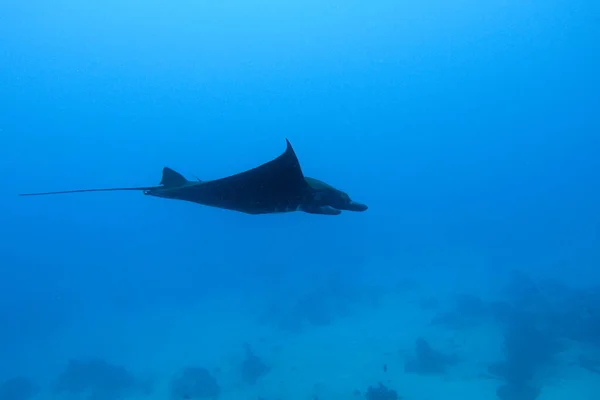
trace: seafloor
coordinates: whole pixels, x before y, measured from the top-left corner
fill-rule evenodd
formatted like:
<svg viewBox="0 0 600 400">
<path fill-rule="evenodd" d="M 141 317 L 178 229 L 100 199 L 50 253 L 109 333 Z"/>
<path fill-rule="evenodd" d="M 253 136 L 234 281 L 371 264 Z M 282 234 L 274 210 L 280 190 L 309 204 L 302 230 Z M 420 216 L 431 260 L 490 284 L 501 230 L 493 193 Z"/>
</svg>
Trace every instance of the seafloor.
<svg viewBox="0 0 600 400">
<path fill-rule="evenodd" d="M 600 320 L 598 290 L 568 287 L 559 281 L 535 281 L 522 274 L 516 274 L 491 295 L 488 287 L 458 287 L 441 278 L 437 285 L 411 280 L 400 280 L 386 286 L 334 283 L 330 281 L 317 290 L 266 300 L 222 296 L 186 309 L 163 308 L 108 321 L 84 319 L 66 331 L 19 350 L 20 363 L 14 366 L 24 381 L 0 391 L 1 400 L 54 399 L 131 400 L 202 399 L 240 400 L 339 400 L 343 399 L 392 400 L 398 399 L 431 400 L 453 399 L 494 400 L 597 400 L 600 395 Z"/>
</svg>

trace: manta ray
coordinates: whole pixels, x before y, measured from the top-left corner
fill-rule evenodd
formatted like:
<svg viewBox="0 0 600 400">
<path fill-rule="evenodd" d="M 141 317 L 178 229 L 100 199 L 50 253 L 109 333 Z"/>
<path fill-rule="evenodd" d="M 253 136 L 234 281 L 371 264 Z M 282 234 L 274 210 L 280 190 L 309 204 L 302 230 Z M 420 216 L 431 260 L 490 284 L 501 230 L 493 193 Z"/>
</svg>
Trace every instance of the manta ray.
<svg viewBox="0 0 600 400">
<path fill-rule="evenodd" d="M 20 194 L 20 196 L 32 196 L 90 192 L 115 191 L 140 191 L 146 195 L 168 199 L 187 201 L 207 206 L 231 210 L 248 214 L 267 214 L 300 211 L 313 214 L 330 215 L 338 215 L 344 210 L 359 212 L 367 210 L 367 205 L 352 201 L 348 194 L 316 179 L 304 176 L 298 159 L 289 141 L 286 138 L 286 151 L 278 157 L 257 167 L 237 174 L 214 180 L 202 181 L 198 179 L 194 181 L 188 180 L 181 174 L 168 167 L 163 168 L 161 181 L 158 186 L 82 189 Z"/>
</svg>

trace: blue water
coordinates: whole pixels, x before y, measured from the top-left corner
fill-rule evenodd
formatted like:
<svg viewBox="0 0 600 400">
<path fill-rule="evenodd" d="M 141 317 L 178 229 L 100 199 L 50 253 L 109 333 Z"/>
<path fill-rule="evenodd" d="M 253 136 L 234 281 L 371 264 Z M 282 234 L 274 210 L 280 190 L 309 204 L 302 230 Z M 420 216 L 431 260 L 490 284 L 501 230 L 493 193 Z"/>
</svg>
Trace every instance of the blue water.
<svg viewBox="0 0 600 400">
<path fill-rule="evenodd" d="M 0 5 L 0 378 L 0 382 L 21 375 L 39 387 L 35 394 L 5 395 L 1 400 L 48 398 L 51 384 L 70 358 L 98 357 L 134 370 L 142 363 L 157 379 L 156 399 L 169 395 L 164 386 L 178 369 L 196 363 L 207 368 L 229 368 L 216 361 L 241 352 L 242 339 L 257 345 L 272 368 L 255 394 L 220 377 L 221 395 L 305 400 L 318 395 L 295 387 L 293 374 L 285 375 L 287 390 L 268 380 L 282 365 L 267 354 L 274 336 L 281 347 L 326 328 L 314 323 L 292 333 L 272 326 L 263 342 L 256 332 L 243 333 L 272 302 L 294 302 L 295 297 L 335 279 L 335 289 L 327 285 L 327 305 L 351 292 L 384 292 L 374 306 L 366 301 L 326 320 L 332 344 L 368 317 L 401 318 L 396 282 L 418 281 L 411 303 L 439 294 L 443 309 L 453 295 L 468 289 L 486 300 L 515 269 L 535 282 L 554 280 L 586 301 L 561 303 L 566 310 L 590 310 L 576 322 L 553 319 L 539 330 L 581 344 L 600 361 L 600 340 L 582 340 L 600 333 L 600 296 L 594 296 L 600 286 L 600 112 L 600 6 L 594 1 L 429 0 L 421 1 L 340 0 L 276 2 L 272 0 L 124 1 L 2 1 Z M 157 185 L 164 165 L 192 178 L 215 179 L 248 169 L 281 155 L 289 138 L 307 175 L 326 181 L 370 206 L 365 213 L 345 212 L 336 217 L 294 213 L 257 216 L 144 196 L 134 192 L 85 194 L 23 198 L 17 193 L 84 188 Z M 221 318 L 236 326 L 241 340 L 219 353 L 208 337 L 195 337 L 181 353 L 213 350 L 210 360 L 193 357 L 167 366 L 160 355 L 193 336 L 183 328 L 153 340 L 144 337 L 183 315 L 194 315 L 199 326 Z M 536 378 L 535 386 L 550 387 L 569 376 L 574 387 L 591 388 L 600 375 L 576 369 L 566 355 L 550 378 Z M 547 325 L 590 325 L 577 335 L 549 333 Z M 384 378 L 366 370 L 361 392 Z M 403 396 L 402 371 L 387 384 Z M 349 351 L 336 368 L 354 363 L 358 356 Z M 123 328 L 140 317 L 149 328 Z M 489 399 L 497 398 L 494 381 L 487 380 Z M 469 366 L 480 365 L 478 355 L 469 355 Z M 555 399 L 548 388 L 538 398 Z M 318 359 L 328 356 L 306 349 Z"/>
</svg>

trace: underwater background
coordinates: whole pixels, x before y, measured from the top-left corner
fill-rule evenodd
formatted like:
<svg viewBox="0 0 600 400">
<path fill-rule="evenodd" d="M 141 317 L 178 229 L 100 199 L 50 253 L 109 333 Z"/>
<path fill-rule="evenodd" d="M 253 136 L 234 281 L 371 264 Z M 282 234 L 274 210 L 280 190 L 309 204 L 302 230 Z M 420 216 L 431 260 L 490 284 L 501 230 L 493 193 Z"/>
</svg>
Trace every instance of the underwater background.
<svg viewBox="0 0 600 400">
<path fill-rule="evenodd" d="M 600 78 L 600 3 L 589 0 L 458 0 L 356 1 L 190 0 L 156 1 L 0 1 L 0 400 L 243 399 L 281 400 L 596 399 L 600 396 Z M 332 217 L 299 213 L 253 215 L 144 196 L 137 192 L 98 193 L 20 198 L 17 193 L 99 187 L 155 186 L 165 165 L 191 178 L 215 179 L 249 169 L 282 154 L 288 137 L 306 174 L 323 180 L 369 206 L 369 211 Z"/>
</svg>

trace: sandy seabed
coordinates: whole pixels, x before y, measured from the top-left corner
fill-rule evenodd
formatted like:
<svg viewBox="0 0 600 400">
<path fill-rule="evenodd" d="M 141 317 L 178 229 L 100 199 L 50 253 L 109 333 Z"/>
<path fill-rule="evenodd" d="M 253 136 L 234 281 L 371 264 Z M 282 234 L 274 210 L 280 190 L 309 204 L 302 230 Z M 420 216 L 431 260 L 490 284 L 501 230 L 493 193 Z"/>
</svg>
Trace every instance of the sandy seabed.
<svg viewBox="0 0 600 400">
<path fill-rule="evenodd" d="M 152 394 L 138 399 L 161 400 L 170 398 L 169 381 L 176 372 L 187 366 L 201 366 L 213 371 L 222 389 L 220 400 L 258 399 L 273 400 L 320 400 L 363 399 L 367 387 L 381 383 L 397 391 L 401 398 L 411 400 L 471 399 L 476 400 L 496 400 L 496 389 L 501 383 L 486 373 L 487 365 L 502 358 L 502 336 L 494 326 L 484 325 L 462 330 L 452 330 L 430 324 L 434 311 L 423 310 L 415 299 L 426 297 L 427 293 L 414 293 L 411 299 L 404 295 L 387 294 L 376 307 L 353 312 L 335 319 L 327 326 L 309 327 L 299 332 L 282 332 L 274 327 L 257 323 L 259 308 L 240 301 L 217 299 L 183 311 L 170 309 L 156 310 L 135 317 L 102 323 L 93 320 L 75 327 L 59 337 L 31 347 L 28 357 L 35 365 L 33 378 L 48 386 L 70 358 L 101 357 L 112 363 L 125 366 L 136 375 L 151 375 L 157 380 Z M 569 363 L 569 352 L 561 355 L 561 362 L 549 372 L 538 400 L 598 400 L 600 396 L 600 377 Z M 442 375 L 421 375 L 406 373 L 404 367 L 405 358 L 414 351 L 414 344 L 417 337 L 424 337 L 436 349 L 457 354 L 462 360 Z M 239 375 L 239 365 L 244 356 L 243 346 L 245 342 L 252 344 L 254 350 L 272 369 L 254 385 L 244 384 Z M 57 398 L 43 391 L 37 398 Z"/>
</svg>

